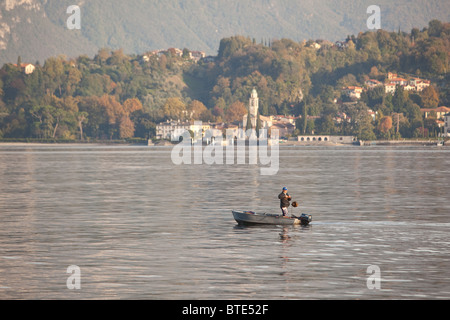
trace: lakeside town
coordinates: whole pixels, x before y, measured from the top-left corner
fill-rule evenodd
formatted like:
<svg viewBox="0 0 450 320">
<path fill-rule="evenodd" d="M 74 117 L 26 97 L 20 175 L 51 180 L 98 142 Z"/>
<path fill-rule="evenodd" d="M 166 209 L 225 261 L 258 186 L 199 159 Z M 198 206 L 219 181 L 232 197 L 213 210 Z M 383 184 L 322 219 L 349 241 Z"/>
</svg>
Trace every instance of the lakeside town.
<svg viewBox="0 0 450 320">
<path fill-rule="evenodd" d="M 449 136 L 449 105 L 448 52 L 445 45 L 450 33 L 450 24 L 434 20 L 421 30 L 414 28 L 411 33 L 383 31 L 365 32 L 334 43 L 324 40 L 313 40 L 298 42 L 288 39 L 261 39 L 261 43 L 249 37 L 235 36 L 221 39 L 217 56 L 207 56 L 205 52 L 187 49 L 172 48 L 128 55 L 121 49 L 113 50 L 102 47 L 94 57 L 84 55 L 74 58 L 60 56 L 48 58 L 44 63 L 23 61 L 19 55 L 16 63 L 5 63 L 0 70 L 0 142 L 108 142 L 164 144 L 169 143 L 174 132 L 181 129 L 189 131 L 193 137 L 203 136 L 206 132 L 217 136 L 232 131 L 253 129 L 278 130 L 281 143 L 318 143 L 327 144 L 344 142 L 349 143 L 392 141 L 445 141 Z"/>
<path fill-rule="evenodd" d="M 194 137 L 204 138 L 208 130 L 210 136 L 225 136 L 226 132 L 233 132 L 233 136 L 239 136 L 239 130 L 257 129 L 255 130 L 265 129 L 269 133 L 274 129 L 278 130 L 280 141 L 287 144 L 326 144 L 330 145 L 355 144 L 364 143 L 355 136 L 317 134 L 313 131 L 309 134 L 300 134 L 296 127 L 296 122 L 302 119 L 301 115 L 297 117 L 290 115 L 262 116 L 259 112 L 259 101 L 257 90 L 253 88 L 248 104 L 248 114 L 244 115 L 242 121 L 214 123 L 214 122 L 203 123 L 197 120 L 167 120 L 157 125 L 155 139 L 161 145 L 165 145 L 164 140 L 170 141 L 183 130 L 190 131 L 192 138 L 192 143 L 196 142 Z M 345 102 L 334 100 L 335 104 L 356 104 L 361 98 L 362 92 L 381 86 L 387 94 L 394 94 L 397 87 L 404 89 L 402 90 L 421 92 L 432 83 L 428 80 L 412 76 L 409 80 L 389 72 L 385 83 L 371 78 L 365 82 L 365 87 L 349 86 L 342 89 L 343 94 L 353 101 Z M 445 138 L 450 137 L 450 108 L 443 106 L 434 109 L 426 108 L 420 109 L 423 118 L 432 120 L 440 131 L 438 138 Z M 352 120 L 345 112 L 332 119 L 337 125 L 345 122 L 350 123 Z M 378 112 L 369 109 L 368 114 L 375 123 Z M 308 116 L 308 119 L 316 119 L 321 117 L 313 116 Z M 206 139 L 206 143 L 210 143 L 213 139 Z M 153 141 L 149 140 L 149 145 L 154 145 Z M 419 144 L 423 144 L 423 141 L 415 140 Z M 403 143 L 408 142 L 402 139 Z"/>
</svg>

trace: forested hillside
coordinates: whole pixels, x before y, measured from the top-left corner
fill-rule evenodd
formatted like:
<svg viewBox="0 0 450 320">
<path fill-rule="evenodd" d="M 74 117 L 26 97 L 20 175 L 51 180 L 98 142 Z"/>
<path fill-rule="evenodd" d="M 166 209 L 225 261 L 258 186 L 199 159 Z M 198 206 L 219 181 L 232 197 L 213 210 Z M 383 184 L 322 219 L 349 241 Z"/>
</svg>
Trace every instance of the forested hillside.
<svg viewBox="0 0 450 320">
<path fill-rule="evenodd" d="M 195 62 L 190 58 L 188 48 L 179 57 L 173 49 L 160 54 L 127 55 L 121 50 L 101 49 L 93 58 L 83 55 L 71 60 L 61 56 L 48 59 L 29 75 L 19 66 L 23 60 L 19 57 L 16 65 L 6 63 L 0 70 L 0 138 L 14 138 L 65 139 L 119 139 L 152 136 L 156 123 L 169 119 L 199 119 L 205 121 L 233 121 L 242 119 L 252 89 L 256 88 L 260 98 L 260 114 L 265 115 L 279 114 L 301 116 L 309 121 L 298 121 L 297 130 L 307 132 L 354 134 L 363 139 L 398 136 L 412 137 L 436 132 L 436 123 L 423 119 L 419 108 L 433 108 L 450 105 L 450 24 L 434 20 L 424 29 L 414 28 L 408 32 L 369 31 L 350 36 L 342 43 L 312 40 L 299 42 L 288 39 L 266 41 L 244 36 L 225 37 L 220 41 L 218 55 Z M 393 95 L 381 89 L 363 91 L 360 101 L 353 103 L 342 93 L 342 88 L 348 86 L 364 86 L 367 79 L 374 79 L 385 82 L 389 71 L 407 77 L 418 77 L 431 80 L 431 86 L 420 92 L 403 90 L 400 86 Z M 344 112 L 353 120 L 342 124 L 334 121 Z M 388 124 L 389 120 L 400 121 L 398 133 Z M 379 113 L 374 121 L 368 117 L 368 108 Z"/>
</svg>

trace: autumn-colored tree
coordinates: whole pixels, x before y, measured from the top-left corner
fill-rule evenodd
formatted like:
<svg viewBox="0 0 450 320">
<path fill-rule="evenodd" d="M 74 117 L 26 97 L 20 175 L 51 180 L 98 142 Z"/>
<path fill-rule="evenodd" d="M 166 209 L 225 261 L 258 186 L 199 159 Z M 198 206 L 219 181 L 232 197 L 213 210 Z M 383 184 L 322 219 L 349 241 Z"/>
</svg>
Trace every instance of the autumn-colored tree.
<svg viewBox="0 0 450 320">
<path fill-rule="evenodd" d="M 225 117 L 228 122 L 238 121 L 242 120 L 244 115 L 248 112 L 247 109 L 243 103 L 239 101 L 235 102 L 229 106 L 225 112 Z"/>
<path fill-rule="evenodd" d="M 201 118 L 202 113 L 206 112 L 207 110 L 206 106 L 201 102 L 197 100 L 193 100 L 188 106 L 187 109 L 188 113 L 188 117 L 191 119 L 197 120 Z"/>
<path fill-rule="evenodd" d="M 108 119 L 108 124 L 112 125 L 116 124 L 116 121 L 118 117 L 124 113 L 123 106 L 116 100 L 114 96 L 107 95 L 103 95 L 99 100 L 100 107 L 103 109 Z"/>
<path fill-rule="evenodd" d="M 186 106 L 185 105 L 181 100 L 180 98 L 168 98 L 165 103 L 163 107 L 163 113 L 166 118 L 174 119 L 178 120 L 178 119 L 182 120 L 186 118 L 187 114 Z"/>
<path fill-rule="evenodd" d="M 107 128 L 106 132 L 111 140 L 113 137 L 118 136 L 120 132 L 119 128 L 122 118 L 125 114 L 125 112 L 122 105 L 116 100 L 114 96 L 107 95 L 103 95 L 99 100 L 99 106 L 104 112 L 106 116 L 107 122 Z"/>
<path fill-rule="evenodd" d="M 122 139 L 126 138 L 130 138 L 134 136 L 135 129 L 134 124 L 126 114 L 124 114 L 120 117 L 119 122 L 119 137 Z"/>
<path fill-rule="evenodd" d="M 129 115 L 134 112 L 138 110 L 142 110 L 143 107 L 142 104 L 139 99 L 135 98 L 130 98 L 132 99 L 127 99 L 123 104 L 124 111 Z"/>
<path fill-rule="evenodd" d="M 428 86 L 422 91 L 421 96 L 424 109 L 425 108 L 437 108 L 439 104 L 439 95 L 437 91 L 434 86 Z"/>
<path fill-rule="evenodd" d="M 212 110 L 212 114 L 217 117 L 223 117 L 224 115 L 224 109 L 218 106 L 215 106 Z"/>
<path fill-rule="evenodd" d="M 380 119 L 379 126 L 379 128 L 380 132 L 384 133 L 384 134 L 388 132 L 392 127 L 393 122 L 392 117 L 388 116 L 384 116 L 384 117 Z"/>
<path fill-rule="evenodd" d="M 139 99 L 135 98 L 131 98 L 126 100 L 123 104 L 123 112 L 119 116 L 118 120 L 119 126 L 119 137 L 122 139 L 126 138 L 130 138 L 134 136 L 135 128 L 133 121 L 131 121 L 130 116 L 134 111 L 142 110 L 142 104 Z"/>
</svg>

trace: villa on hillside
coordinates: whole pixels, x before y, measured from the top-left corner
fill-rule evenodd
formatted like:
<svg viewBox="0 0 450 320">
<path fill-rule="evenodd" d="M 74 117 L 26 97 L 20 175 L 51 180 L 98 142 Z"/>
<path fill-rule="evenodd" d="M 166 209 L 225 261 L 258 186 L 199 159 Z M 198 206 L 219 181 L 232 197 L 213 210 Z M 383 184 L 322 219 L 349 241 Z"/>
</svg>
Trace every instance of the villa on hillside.
<svg viewBox="0 0 450 320">
<path fill-rule="evenodd" d="M 154 50 L 147 53 L 142 56 L 142 58 L 145 62 L 149 62 L 151 56 L 157 56 L 158 58 L 165 54 L 169 54 L 173 56 L 182 57 L 183 55 L 183 50 L 176 48 L 170 48 L 166 50 Z M 202 51 L 189 51 L 189 59 L 194 60 L 192 61 L 197 62 L 202 59 L 206 58 L 206 53 Z"/>
<path fill-rule="evenodd" d="M 396 84 L 393 83 L 389 83 L 384 85 L 385 87 L 385 93 L 393 93 L 391 94 L 395 93 L 396 89 Z"/>
<path fill-rule="evenodd" d="M 365 84 L 368 89 L 372 89 L 383 85 L 383 83 L 377 80 L 373 79 L 370 79 L 365 81 Z"/>
<path fill-rule="evenodd" d="M 385 85 L 385 93 L 395 93 L 397 85 L 403 86 L 404 90 L 421 92 L 427 87 L 431 85 L 431 83 L 429 80 L 421 79 L 417 77 L 412 77 L 409 81 L 404 78 L 400 77 L 396 74 L 389 72 L 388 75 L 388 81 Z"/>
<path fill-rule="evenodd" d="M 426 87 L 429 87 L 431 83 L 430 82 L 429 80 L 424 80 L 418 79 L 421 81 L 415 81 L 415 86 L 417 91 L 419 92 L 423 91 Z"/>
<path fill-rule="evenodd" d="M 425 119 L 426 119 L 431 116 L 431 115 L 436 114 L 436 119 L 443 119 L 446 114 L 450 113 L 450 108 L 444 107 L 446 106 L 443 106 L 433 109 L 422 108 L 420 109 Z"/>
<path fill-rule="evenodd" d="M 363 90 L 363 88 L 362 87 L 354 86 L 343 87 L 343 93 L 349 97 L 352 98 L 360 99 L 361 98 L 361 94 Z"/>
<path fill-rule="evenodd" d="M 407 80 L 403 78 L 399 77 L 395 77 L 397 78 L 388 79 L 391 81 L 389 82 L 396 85 L 405 86 L 407 84 Z"/>
<path fill-rule="evenodd" d="M 202 51 L 190 51 L 189 54 L 190 58 L 196 62 L 197 62 L 202 59 L 206 57 L 206 53 Z"/>
<path fill-rule="evenodd" d="M 401 77 L 394 73 L 388 72 L 387 81 L 384 83 L 375 79 L 369 79 L 365 81 L 365 88 L 369 90 L 373 89 L 379 86 L 384 86 L 385 92 L 386 93 L 394 94 L 396 90 L 397 85 L 402 86 L 404 90 L 409 91 L 414 91 L 421 92 L 427 87 L 431 85 L 431 83 L 429 80 L 421 79 L 417 77 L 413 77 L 408 80 L 402 77 Z"/>
<path fill-rule="evenodd" d="M 33 64 L 27 63 L 22 63 L 20 66 L 21 70 L 26 74 L 28 75 L 33 73 L 35 70 L 35 66 Z M 18 65 L 16 64 L 12 64 L 16 67 L 18 67 Z"/>
</svg>

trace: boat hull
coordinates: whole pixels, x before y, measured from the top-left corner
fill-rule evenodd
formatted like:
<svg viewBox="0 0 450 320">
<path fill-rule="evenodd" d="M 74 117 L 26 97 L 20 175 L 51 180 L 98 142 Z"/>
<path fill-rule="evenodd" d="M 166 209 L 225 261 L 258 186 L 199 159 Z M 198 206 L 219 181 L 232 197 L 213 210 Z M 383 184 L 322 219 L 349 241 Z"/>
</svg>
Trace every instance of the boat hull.
<svg viewBox="0 0 450 320">
<path fill-rule="evenodd" d="M 284 217 L 280 215 L 272 214 L 260 214 L 249 211 L 232 211 L 234 219 L 240 224 L 251 225 L 308 225 L 312 219 L 310 215 L 306 215 L 304 214 L 300 217 Z"/>
</svg>

